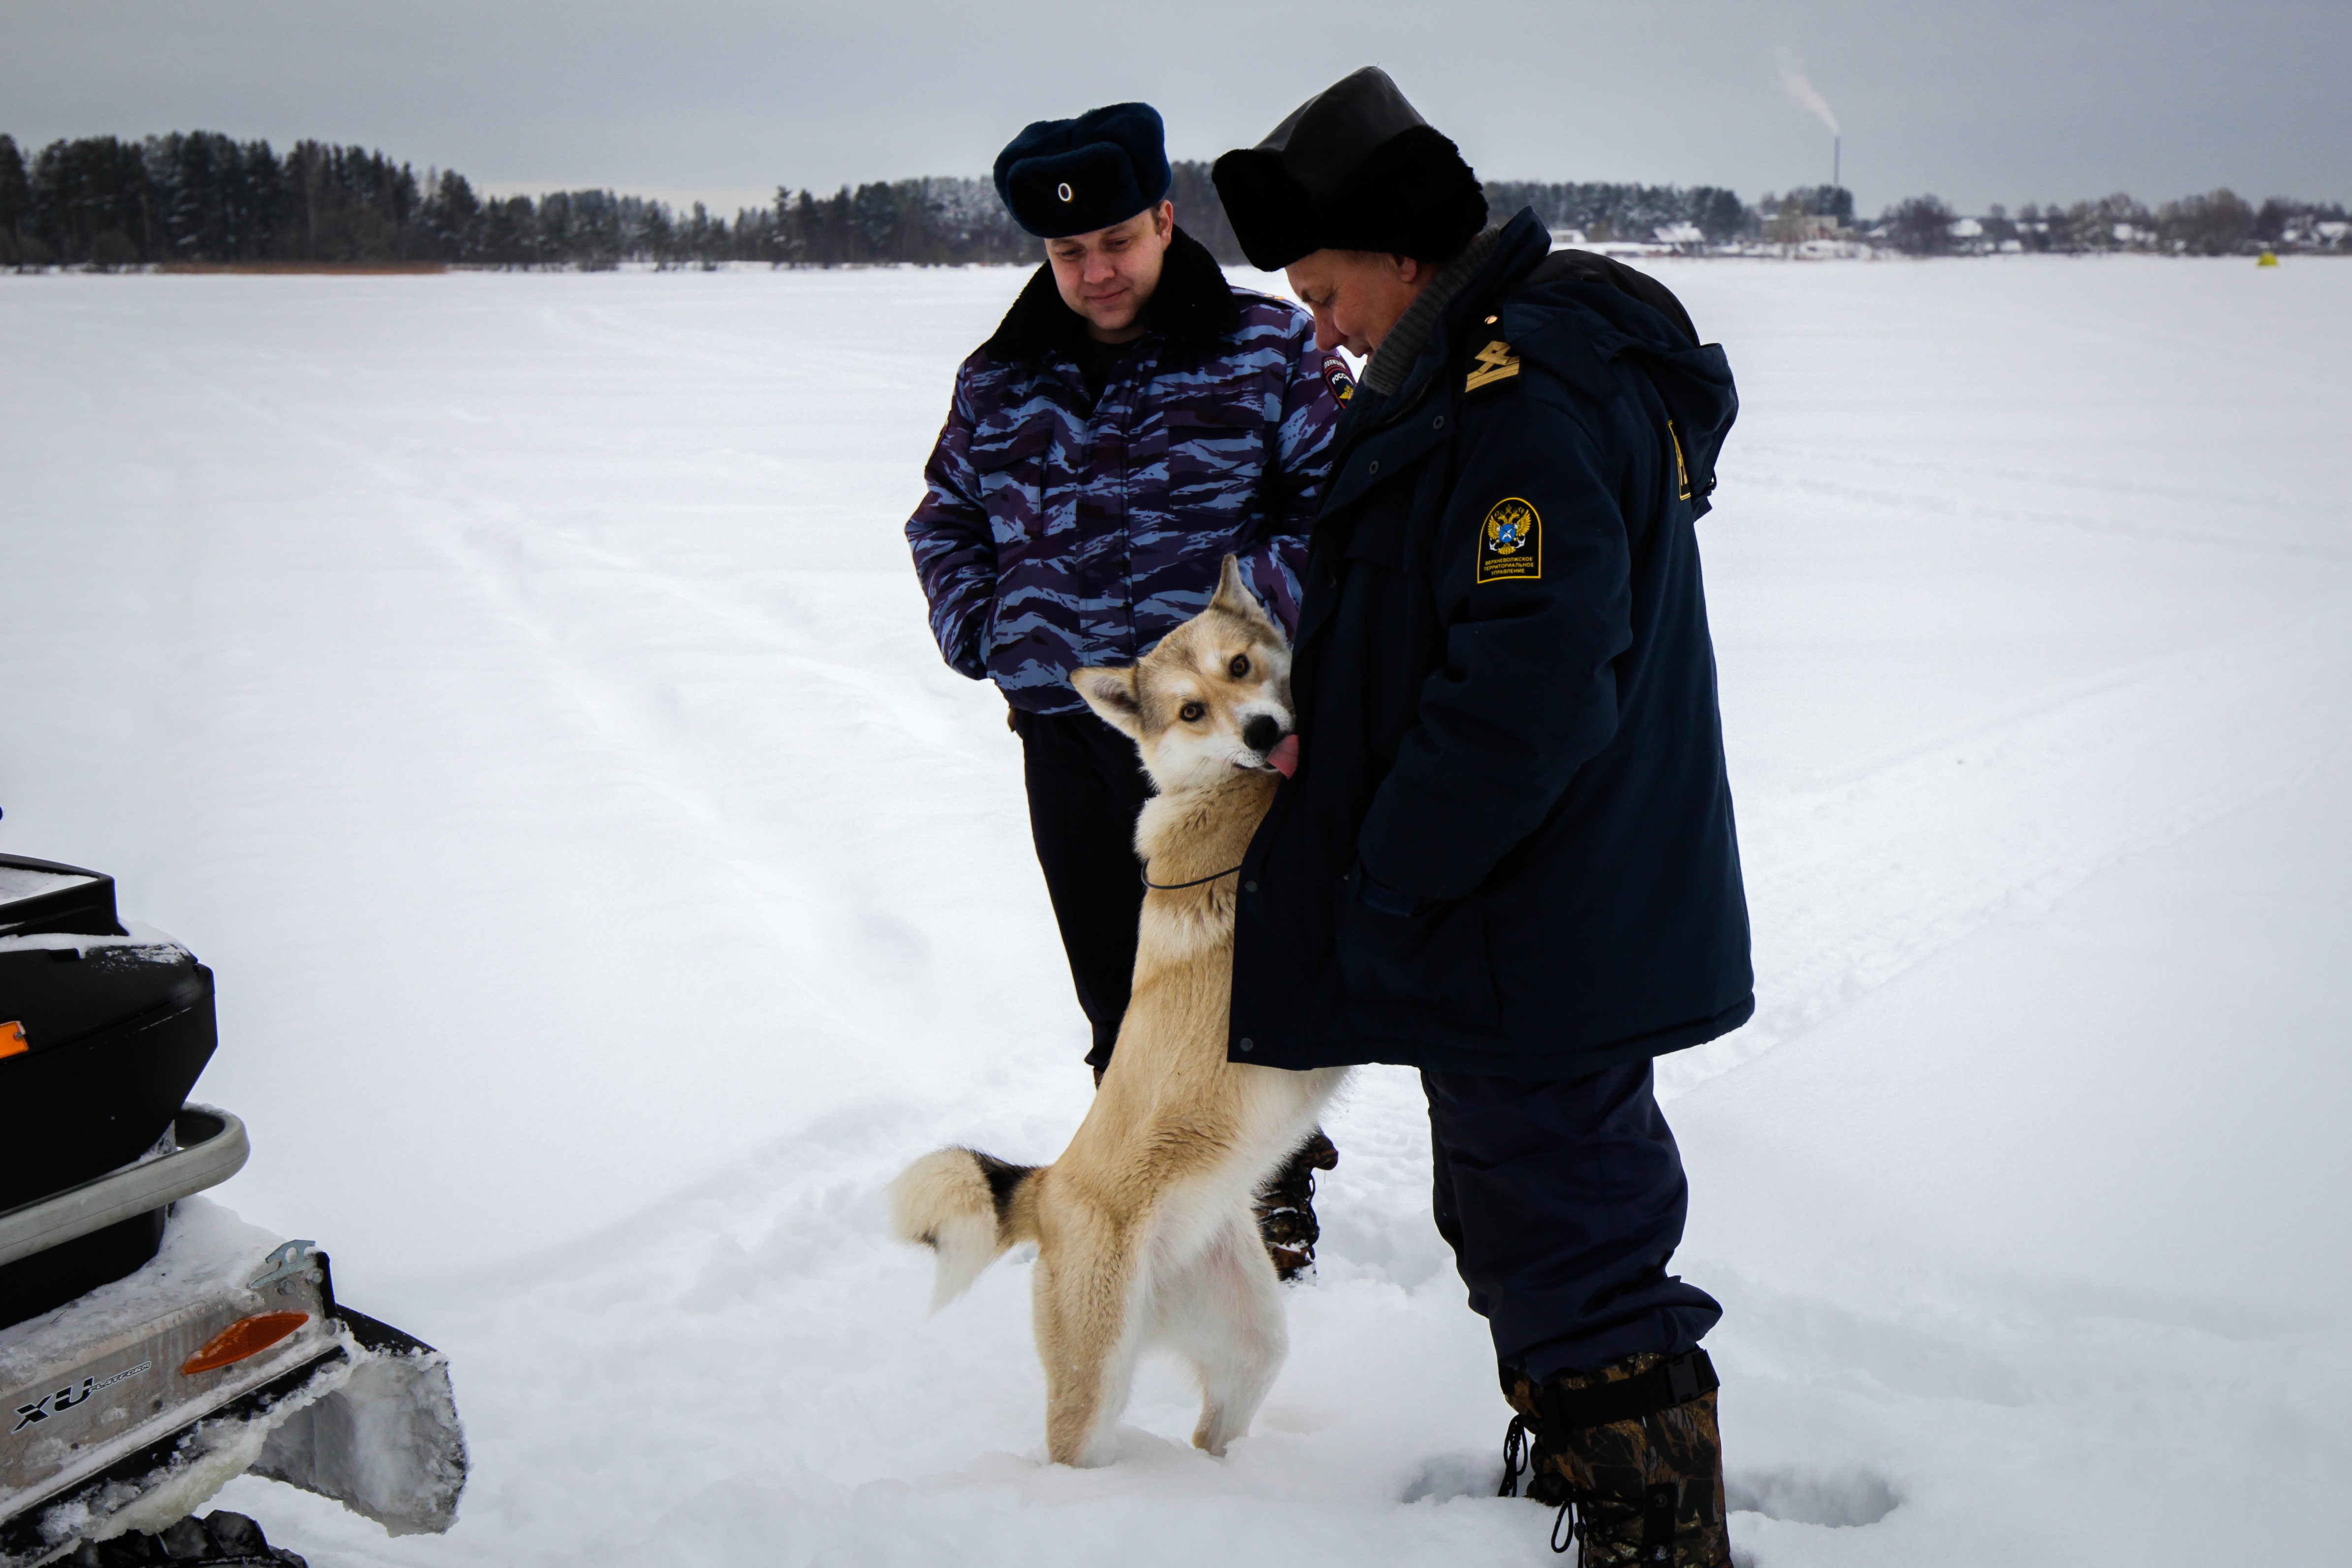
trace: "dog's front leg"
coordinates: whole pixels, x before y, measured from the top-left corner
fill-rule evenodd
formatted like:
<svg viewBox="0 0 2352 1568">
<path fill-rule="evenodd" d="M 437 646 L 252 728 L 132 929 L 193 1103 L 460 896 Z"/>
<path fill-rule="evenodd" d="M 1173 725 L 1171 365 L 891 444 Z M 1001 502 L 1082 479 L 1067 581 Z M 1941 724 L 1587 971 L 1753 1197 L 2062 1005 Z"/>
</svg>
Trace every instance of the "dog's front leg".
<svg viewBox="0 0 2352 1568">
<path fill-rule="evenodd" d="M 1034 1275 L 1034 1310 L 1039 1353 L 1046 1373 L 1048 1455 L 1053 1461 L 1087 1469 L 1109 1463 L 1115 1455 L 1114 1430 L 1126 1405 L 1139 1344 L 1137 1260 L 1126 1237 L 1098 1233 L 1078 1244 L 1042 1252 Z"/>
<path fill-rule="evenodd" d="M 1202 1392 L 1202 1408 L 1192 1443 L 1213 1456 L 1223 1457 L 1231 1440 L 1245 1434 L 1286 1356 L 1287 1336 L 1279 1284 L 1250 1208 L 1238 1207 L 1210 1244 L 1170 1287 L 1160 1309 L 1169 1340 L 1194 1364 Z"/>
</svg>

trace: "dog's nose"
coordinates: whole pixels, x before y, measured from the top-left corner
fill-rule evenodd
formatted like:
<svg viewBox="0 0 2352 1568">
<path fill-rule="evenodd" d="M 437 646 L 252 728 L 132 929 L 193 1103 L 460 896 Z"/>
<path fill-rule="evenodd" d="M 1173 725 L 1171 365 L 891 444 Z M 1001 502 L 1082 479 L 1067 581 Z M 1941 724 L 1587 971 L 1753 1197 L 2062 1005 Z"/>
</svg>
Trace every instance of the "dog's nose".
<svg viewBox="0 0 2352 1568">
<path fill-rule="evenodd" d="M 1259 714 L 1250 718 L 1243 728 L 1243 737 L 1246 745 L 1261 754 L 1267 753 L 1279 742 L 1286 731 L 1281 722 L 1268 715 Z"/>
</svg>

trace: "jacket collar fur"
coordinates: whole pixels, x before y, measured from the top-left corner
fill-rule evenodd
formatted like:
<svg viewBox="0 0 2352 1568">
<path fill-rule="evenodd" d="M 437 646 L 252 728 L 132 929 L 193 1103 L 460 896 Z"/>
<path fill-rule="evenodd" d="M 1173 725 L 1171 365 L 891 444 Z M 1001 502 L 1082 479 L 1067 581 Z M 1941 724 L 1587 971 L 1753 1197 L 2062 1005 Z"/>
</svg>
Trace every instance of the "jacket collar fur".
<svg viewBox="0 0 2352 1568">
<path fill-rule="evenodd" d="M 1179 226 L 1167 253 L 1160 281 L 1140 315 L 1146 330 L 1211 344 L 1228 336 L 1241 324 L 1242 308 L 1213 256 Z M 997 362 L 1043 364 L 1069 352 L 1085 336 L 1085 319 L 1062 301 L 1049 263 L 1039 267 L 983 349 Z"/>
</svg>

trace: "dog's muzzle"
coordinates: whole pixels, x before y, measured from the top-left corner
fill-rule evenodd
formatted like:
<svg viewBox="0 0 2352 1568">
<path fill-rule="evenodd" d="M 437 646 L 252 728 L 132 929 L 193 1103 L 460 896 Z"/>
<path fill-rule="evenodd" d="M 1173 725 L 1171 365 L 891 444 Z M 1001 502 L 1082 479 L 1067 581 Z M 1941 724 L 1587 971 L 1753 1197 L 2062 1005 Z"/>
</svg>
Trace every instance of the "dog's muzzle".
<svg viewBox="0 0 2352 1568">
<path fill-rule="evenodd" d="M 1293 775 L 1297 765 L 1298 745 L 1296 735 L 1281 721 L 1267 713 L 1252 716 L 1243 727 L 1242 736 L 1244 745 L 1258 754 L 1261 759 L 1259 766 L 1281 773 L 1286 779 Z"/>
</svg>

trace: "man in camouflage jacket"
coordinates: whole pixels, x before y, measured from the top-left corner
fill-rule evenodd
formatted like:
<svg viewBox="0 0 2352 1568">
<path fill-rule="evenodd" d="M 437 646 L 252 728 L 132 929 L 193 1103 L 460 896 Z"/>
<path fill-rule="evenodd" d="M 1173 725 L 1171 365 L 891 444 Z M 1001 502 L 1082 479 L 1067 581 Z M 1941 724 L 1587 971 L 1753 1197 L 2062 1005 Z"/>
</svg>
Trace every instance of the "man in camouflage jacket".
<svg viewBox="0 0 2352 1568">
<path fill-rule="evenodd" d="M 1079 666 L 1132 664 L 1210 601 L 1226 553 L 1237 555 L 1244 579 L 1285 629 L 1295 629 L 1306 545 L 1347 382 L 1344 361 L 1316 352 L 1310 319 L 1292 302 L 1231 287 L 1207 250 L 1175 226 L 1160 117 L 1146 104 L 1123 104 L 1026 128 L 996 161 L 996 187 L 1016 221 L 1047 241 L 1047 256 L 992 336 L 959 368 L 949 414 L 926 471 L 927 493 L 906 527 L 939 647 L 952 668 L 998 685 L 1023 744 L 1033 835 L 1093 1044 L 1087 1061 L 1100 1075 L 1129 1000 L 1142 889 L 1131 838 L 1148 789 L 1132 743 L 1094 716 L 1068 682 Z M 1336 1157 L 1318 1136 L 1263 1210 L 1277 1266 L 1288 1276 L 1311 1258 L 1310 1162 L 1327 1168 Z"/>
</svg>

